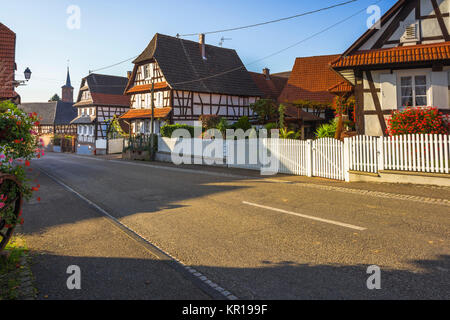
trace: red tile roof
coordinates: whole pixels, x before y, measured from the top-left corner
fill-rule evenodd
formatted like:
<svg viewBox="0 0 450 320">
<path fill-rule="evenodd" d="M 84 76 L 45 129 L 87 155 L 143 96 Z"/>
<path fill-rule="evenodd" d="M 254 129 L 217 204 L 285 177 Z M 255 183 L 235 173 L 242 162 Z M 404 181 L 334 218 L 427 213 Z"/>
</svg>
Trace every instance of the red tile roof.
<svg viewBox="0 0 450 320">
<path fill-rule="evenodd" d="M 328 89 L 329 92 L 337 94 L 340 93 L 348 93 L 352 92 L 354 88 L 351 84 L 346 81 L 343 81 L 333 86 Z"/>
<path fill-rule="evenodd" d="M 406 46 L 392 48 L 357 51 L 347 56 L 341 56 L 331 63 L 331 67 L 342 69 L 342 68 L 372 65 L 380 65 L 406 63 L 427 62 L 450 59 L 450 42 L 445 42 L 441 43 L 420 45 Z"/>
<path fill-rule="evenodd" d="M 129 107 L 130 105 L 130 97 L 125 95 L 117 95 L 111 94 L 97 93 L 91 92 L 92 99 L 94 104 L 97 105 L 105 105 L 118 106 L 122 106 Z"/>
<path fill-rule="evenodd" d="M 91 92 L 91 99 L 87 100 L 82 100 L 74 104 L 75 107 L 79 107 L 91 105 L 96 105 L 125 107 L 130 108 L 130 96 L 99 93 Z"/>
<path fill-rule="evenodd" d="M 325 120 L 309 112 L 307 112 L 301 109 L 291 105 L 288 105 L 285 110 L 286 118 L 286 120 L 290 121 L 294 120 L 295 121 L 303 120 L 304 121 L 316 121 L 320 122 Z"/>
<path fill-rule="evenodd" d="M 127 94 L 134 93 L 141 93 L 150 92 L 151 90 L 151 84 L 146 84 L 142 85 L 138 85 L 131 88 L 126 92 Z M 167 82 L 160 82 L 154 84 L 154 88 L 155 90 L 159 89 L 163 89 L 168 88 L 168 86 Z"/>
<path fill-rule="evenodd" d="M 152 110 L 150 109 L 130 109 L 129 111 L 124 114 L 119 118 L 123 119 L 150 119 L 152 115 Z M 171 107 L 166 107 L 162 108 L 155 108 L 154 110 L 155 112 L 154 117 L 157 118 L 164 118 L 168 116 L 172 109 Z"/>
<path fill-rule="evenodd" d="M 288 80 L 286 77 L 282 77 L 273 75 L 270 75 L 270 79 L 268 81 L 264 74 L 252 72 L 249 72 L 254 81 L 260 90 L 264 95 L 264 99 L 270 99 L 277 100 L 285 86 Z"/>
<path fill-rule="evenodd" d="M 17 94 L 14 90 L 14 86 L 15 58 L 15 46 L 16 36 L 14 32 L 1 23 L 0 24 L 0 98 L 12 98 L 17 96 Z"/>
<path fill-rule="evenodd" d="M 333 100 L 334 96 L 327 90 L 331 87 L 341 82 L 342 78 L 329 67 L 330 62 L 334 61 L 341 55 L 327 55 L 325 56 L 317 56 L 313 57 L 297 58 L 290 77 L 287 84 L 281 94 L 278 101 L 287 103 L 302 100 L 329 103 Z"/>
</svg>

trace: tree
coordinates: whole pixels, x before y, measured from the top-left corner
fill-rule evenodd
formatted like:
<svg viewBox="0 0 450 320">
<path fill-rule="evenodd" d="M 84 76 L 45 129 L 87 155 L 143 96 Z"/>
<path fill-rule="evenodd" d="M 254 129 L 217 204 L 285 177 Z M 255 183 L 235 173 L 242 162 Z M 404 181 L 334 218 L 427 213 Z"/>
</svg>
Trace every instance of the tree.
<svg viewBox="0 0 450 320">
<path fill-rule="evenodd" d="M 256 113 L 258 117 L 259 122 L 263 123 L 267 123 L 268 121 L 272 120 L 278 116 L 277 107 L 276 103 L 273 100 L 269 99 L 261 99 L 250 105 L 250 107 L 254 113 Z"/>
<path fill-rule="evenodd" d="M 311 112 L 313 114 L 317 116 L 320 116 L 321 112 L 327 108 L 331 107 L 330 103 L 323 102 L 319 102 L 307 100 L 300 100 L 293 101 L 293 105 L 298 108 L 302 109 L 306 109 L 307 112 Z"/>
<path fill-rule="evenodd" d="M 54 94 L 50 100 L 48 101 L 60 101 L 61 100 L 58 94 Z"/>
</svg>

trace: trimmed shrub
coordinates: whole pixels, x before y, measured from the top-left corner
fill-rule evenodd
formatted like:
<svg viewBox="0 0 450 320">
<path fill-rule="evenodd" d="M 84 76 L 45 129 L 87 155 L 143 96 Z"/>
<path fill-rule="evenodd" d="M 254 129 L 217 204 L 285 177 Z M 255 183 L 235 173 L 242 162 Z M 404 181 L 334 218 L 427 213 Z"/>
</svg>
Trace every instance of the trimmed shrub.
<svg viewBox="0 0 450 320">
<path fill-rule="evenodd" d="M 184 129 L 188 130 L 191 135 L 192 138 L 194 138 L 194 127 L 189 125 L 181 124 L 175 124 L 171 125 L 166 125 L 162 126 L 160 130 L 161 136 L 169 138 L 172 138 L 172 135 L 175 130 L 180 129 Z"/>
<path fill-rule="evenodd" d="M 239 120 L 230 127 L 235 130 L 240 129 L 242 129 L 244 132 L 252 128 L 252 126 L 247 116 L 242 116 L 244 117 L 239 118 Z"/>
</svg>

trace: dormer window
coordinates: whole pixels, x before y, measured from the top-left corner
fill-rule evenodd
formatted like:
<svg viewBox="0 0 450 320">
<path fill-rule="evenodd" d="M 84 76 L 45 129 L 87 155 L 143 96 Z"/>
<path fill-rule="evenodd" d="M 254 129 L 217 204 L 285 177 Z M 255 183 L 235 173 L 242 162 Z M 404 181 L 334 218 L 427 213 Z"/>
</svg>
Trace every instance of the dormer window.
<svg viewBox="0 0 450 320">
<path fill-rule="evenodd" d="M 404 32 L 400 40 L 402 42 L 400 43 L 412 42 L 416 42 L 420 41 L 419 26 L 418 22 L 414 21 L 415 22 L 410 22 L 404 21 L 403 24 Z"/>
</svg>

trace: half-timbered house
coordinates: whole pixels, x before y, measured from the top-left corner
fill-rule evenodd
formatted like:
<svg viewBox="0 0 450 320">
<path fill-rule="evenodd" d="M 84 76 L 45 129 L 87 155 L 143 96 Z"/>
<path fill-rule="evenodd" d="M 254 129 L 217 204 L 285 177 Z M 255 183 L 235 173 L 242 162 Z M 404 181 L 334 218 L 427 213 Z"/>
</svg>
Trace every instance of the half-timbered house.
<svg viewBox="0 0 450 320">
<path fill-rule="evenodd" d="M 34 129 L 38 135 L 76 135 L 76 126 L 71 124 L 71 121 L 76 117 L 77 111 L 73 106 L 73 103 L 60 101 L 49 101 L 51 102 L 35 103 L 37 102 L 27 103 L 22 103 L 17 107 L 27 113 L 36 113 L 39 118 L 39 125 L 34 127 Z"/>
<path fill-rule="evenodd" d="M 129 108 L 130 98 L 123 94 L 126 86 L 128 82 L 128 78 L 115 76 L 96 74 L 92 73 L 82 79 L 77 100 L 74 106 L 78 109 L 77 116 L 71 123 L 77 125 L 78 139 L 78 145 L 77 152 L 85 154 L 88 153 L 102 153 L 104 148 L 96 148 L 96 145 L 102 145 L 106 147 L 107 134 L 110 122 L 115 116 L 119 116 L 125 113 Z"/>
<path fill-rule="evenodd" d="M 39 125 L 33 129 L 40 135 L 71 135 L 73 136 L 77 134 L 76 125 L 70 123 L 77 116 L 77 110 L 73 105 L 73 88 L 71 84 L 69 68 L 67 68 L 66 84 L 61 87 L 62 91 L 62 99 L 59 101 L 37 102 L 25 103 L 18 105 L 19 108 L 27 113 L 36 113 L 39 118 Z"/>
<path fill-rule="evenodd" d="M 129 122 L 133 133 L 150 133 L 151 103 L 151 95 L 152 81 L 154 86 L 155 130 L 157 134 L 162 123 L 169 123 L 192 124 L 203 115 L 217 115 L 225 118 L 231 122 L 237 121 L 240 117 L 245 116 L 252 118 L 254 115 L 250 107 L 262 94 L 252 79 L 235 50 L 223 48 L 205 44 L 204 35 L 200 35 L 200 41 L 196 42 L 160 34 L 156 34 L 147 47 L 134 61 L 135 66 L 126 89 L 125 93 L 131 97 L 131 109 L 121 118 Z"/>
<path fill-rule="evenodd" d="M 288 81 L 278 99 L 278 101 L 286 106 L 286 116 L 289 121 L 294 124 L 298 124 L 304 138 L 310 138 L 314 137 L 314 132 L 319 124 L 329 121 L 334 118 L 334 112 L 330 106 L 335 96 L 338 92 L 343 90 L 348 94 L 352 93 L 353 88 L 335 72 L 329 68 L 329 63 L 335 60 L 340 55 L 325 55 L 321 56 L 303 57 L 296 58 L 293 68 Z"/>
<path fill-rule="evenodd" d="M 339 57 L 330 65 L 355 87 L 356 113 L 357 133 L 377 136 L 386 134 L 387 120 L 392 111 L 410 107 L 434 106 L 449 113 L 450 46 L 450 19 L 449 15 L 450 5 L 450 0 L 400 0 L 389 10 L 382 17 L 378 24 L 380 28 L 372 28 L 366 32 Z"/>
</svg>

